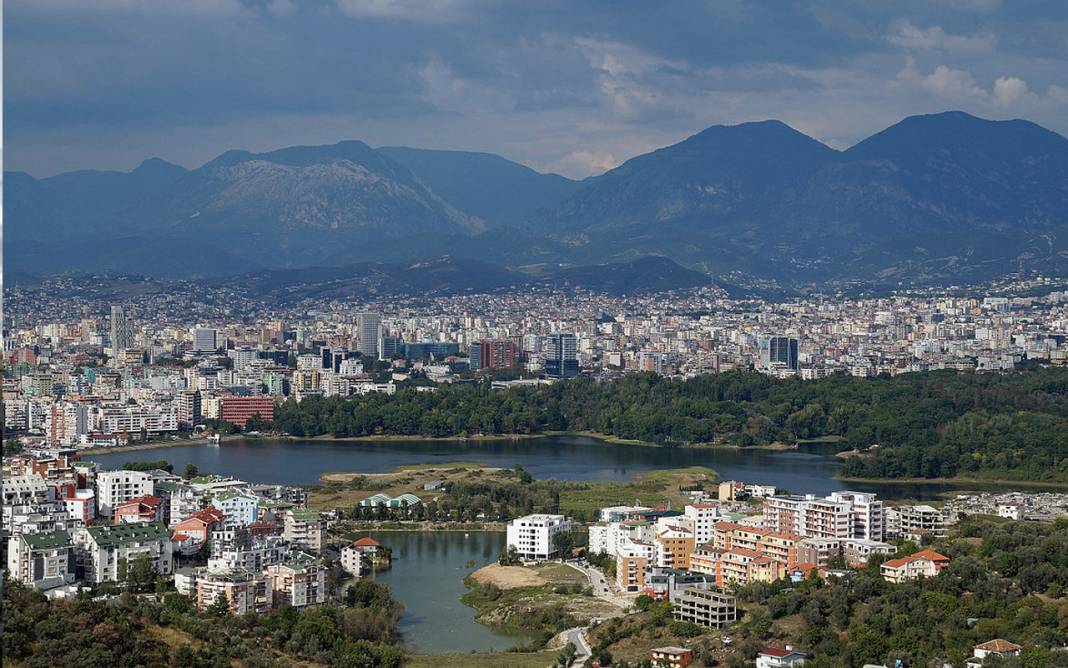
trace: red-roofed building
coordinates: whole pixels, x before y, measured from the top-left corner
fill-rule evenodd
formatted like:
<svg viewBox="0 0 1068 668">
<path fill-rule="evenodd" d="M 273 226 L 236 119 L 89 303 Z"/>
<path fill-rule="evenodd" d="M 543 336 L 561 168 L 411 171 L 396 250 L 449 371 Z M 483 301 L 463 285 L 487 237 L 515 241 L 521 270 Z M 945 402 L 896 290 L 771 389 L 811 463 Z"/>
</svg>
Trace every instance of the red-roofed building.
<svg viewBox="0 0 1068 668">
<path fill-rule="evenodd" d="M 198 544 L 207 541 L 212 530 L 222 523 L 224 516 L 223 512 L 214 507 L 210 507 L 199 511 L 184 519 L 174 526 L 174 535 L 183 534 L 193 543 Z"/>
<path fill-rule="evenodd" d="M 934 577 L 950 564 L 950 559 L 930 549 L 926 549 L 908 556 L 884 562 L 881 566 L 881 574 L 887 582 L 898 583 L 922 577 Z"/>
<path fill-rule="evenodd" d="M 974 646 L 973 651 L 973 658 L 969 659 L 965 664 L 965 668 L 982 668 L 985 663 L 987 658 L 992 656 L 1001 658 L 1006 657 L 1019 656 L 1023 648 L 1018 644 L 1002 639 L 995 639 L 990 641 Z"/>
<path fill-rule="evenodd" d="M 145 495 L 122 501 L 116 505 L 114 511 L 114 524 L 124 524 L 129 523 L 163 521 L 163 504 L 161 498 L 151 495 Z"/>
<path fill-rule="evenodd" d="M 689 665 L 694 661 L 694 655 L 692 650 L 686 648 L 670 646 L 651 649 L 649 658 L 651 665 L 655 668 L 684 668 Z"/>
<path fill-rule="evenodd" d="M 785 648 L 780 648 L 770 647 L 762 649 L 757 655 L 755 664 L 756 668 L 785 668 L 803 665 L 807 656 L 803 653 L 792 649 L 788 646 Z"/>
<path fill-rule="evenodd" d="M 376 554 L 381 548 L 381 544 L 376 540 L 368 536 L 366 536 L 356 540 L 352 545 L 356 550 L 362 554 Z"/>
</svg>

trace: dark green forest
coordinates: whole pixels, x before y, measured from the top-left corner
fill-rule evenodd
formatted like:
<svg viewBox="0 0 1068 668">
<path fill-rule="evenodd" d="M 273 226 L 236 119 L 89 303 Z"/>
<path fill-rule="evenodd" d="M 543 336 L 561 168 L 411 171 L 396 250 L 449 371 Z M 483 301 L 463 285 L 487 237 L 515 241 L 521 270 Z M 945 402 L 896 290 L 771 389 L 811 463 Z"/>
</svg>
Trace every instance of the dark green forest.
<svg viewBox="0 0 1068 668">
<path fill-rule="evenodd" d="M 1068 369 L 1038 368 L 998 374 L 983 374 L 942 371 L 873 378 L 835 376 L 815 381 L 783 380 L 752 372 L 731 372 L 679 380 L 645 373 L 628 375 L 607 383 L 584 377 L 547 386 L 491 390 L 487 382 L 439 386 L 433 393 L 402 389 L 394 395 L 371 394 L 356 398 L 308 398 L 301 402 L 290 400 L 279 406 L 273 428 L 295 436 L 423 435 L 433 437 L 542 433 L 553 431 L 586 431 L 669 446 L 716 443 L 746 447 L 831 438 L 841 450 L 858 449 L 868 453 L 848 460 L 845 474 L 860 477 L 967 477 L 1068 482 Z"/>
<path fill-rule="evenodd" d="M 345 606 L 321 606 L 300 611 L 285 605 L 265 615 L 230 615 L 224 605 L 199 612 L 190 598 L 176 593 L 163 593 L 158 602 L 126 592 L 112 599 L 92 598 L 90 592 L 72 599 L 53 601 L 13 580 L 3 582 L 3 660 L 27 668 L 67 665 L 88 668 L 113 668 L 121 666 L 171 666 L 179 668 L 229 668 L 237 659 L 250 668 L 295 665 L 325 665 L 349 668 L 400 668 L 406 657 L 396 627 L 402 610 L 386 587 L 364 579 L 349 588 Z"/>
</svg>

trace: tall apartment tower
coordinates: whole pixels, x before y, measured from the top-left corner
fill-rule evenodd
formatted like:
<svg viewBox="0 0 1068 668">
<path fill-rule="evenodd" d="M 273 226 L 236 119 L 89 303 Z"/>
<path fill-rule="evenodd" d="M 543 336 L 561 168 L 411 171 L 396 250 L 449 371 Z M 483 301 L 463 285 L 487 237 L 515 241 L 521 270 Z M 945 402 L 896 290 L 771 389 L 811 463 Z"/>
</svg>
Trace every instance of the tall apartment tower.
<svg viewBox="0 0 1068 668">
<path fill-rule="evenodd" d="M 110 333 L 111 346 L 113 353 L 116 357 L 120 351 L 134 347 L 134 330 L 132 318 L 123 305 L 112 305 L 111 310 Z"/>
<path fill-rule="evenodd" d="M 577 341 L 574 333 L 554 333 L 548 337 L 544 367 L 547 376 L 557 378 L 569 378 L 579 375 L 579 368 L 577 360 Z"/>
<path fill-rule="evenodd" d="M 517 359 L 516 348 L 512 340 L 502 339 L 486 340 L 470 345 L 469 356 L 472 368 L 509 368 L 515 365 Z"/>
<path fill-rule="evenodd" d="M 763 369 L 783 368 L 796 371 L 799 367 L 798 358 L 798 352 L 799 342 L 797 338 L 785 336 L 771 336 L 761 341 L 760 349 L 761 357 L 761 365 Z"/>
<path fill-rule="evenodd" d="M 364 356 L 378 357 L 382 323 L 381 314 L 370 312 L 364 312 L 357 315 L 357 327 L 358 339 L 357 350 Z"/>
<path fill-rule="evenodd" d="M 193 426 L 199 423 L 202 419 L 202 398 L 200 392 L 196 390 L 186 390 L 178 393 L 175 401 L 177 408 L 177 418 L 179 423 L 189 426 Z"/>
</svg>

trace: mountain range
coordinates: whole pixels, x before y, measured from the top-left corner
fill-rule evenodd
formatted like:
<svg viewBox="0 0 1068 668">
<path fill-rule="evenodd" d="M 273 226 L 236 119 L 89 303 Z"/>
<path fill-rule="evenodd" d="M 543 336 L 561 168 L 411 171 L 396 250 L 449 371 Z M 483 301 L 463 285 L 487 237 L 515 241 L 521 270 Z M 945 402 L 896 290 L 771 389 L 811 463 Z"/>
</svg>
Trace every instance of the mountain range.
<svg viewBox="0 0 1068 668">
<path fill-rule="evenodd" d="M 39 275 L 86 272 L 123 272 L 165 277 L 214 277 L 256 273 L 300 280 L 300 269 L 356 268 L 392 274 L 420 259 L 443 256 L 476 260 L 496 268 L 473 272 L 492 286 L 515 279 L 555 281 L 574 270 L 587 282 L 600 265 L 622 266 L 651 255 L 662 259 L 639 265 L 641 277 L 677 277 L 682 284 L 693 283 L 693 271 L 731 281 L 769 280 L 786 285 L 818 285 L 856 281 L 920 284 L 983 279 L 1021 270 L 1068 276 L 1068 139 L 1025 120 L 991 121 L 956 112 L 910 117 L 840 152 L 774 120 L 712 127 L 673 145 L 634 158 L 601 175 L 580 181 L 537 171 L 493 154 L 394 147 L 373 149 L 359 140 L 265 152 L 230 151 L 192 171 L 154 158 L 130 172 L 79 171 L 42 179 L 18 172 L 4 173 L 5 253 L 9 269 Z M 612 272 L 626 291 L 626 273 Z"/>
</svg>

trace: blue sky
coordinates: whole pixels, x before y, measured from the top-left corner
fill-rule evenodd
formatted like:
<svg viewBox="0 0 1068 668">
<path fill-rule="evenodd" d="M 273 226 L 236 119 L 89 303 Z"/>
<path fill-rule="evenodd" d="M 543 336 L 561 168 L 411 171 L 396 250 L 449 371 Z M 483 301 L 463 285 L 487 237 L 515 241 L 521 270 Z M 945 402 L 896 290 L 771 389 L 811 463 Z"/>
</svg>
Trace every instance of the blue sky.
<svg viewBox="0 0 1068 668">
<path fill-rule="evenodd" d="M 1026 118 L 1068 135 L 1068 2 L 1061 0 L 876 0 L 632 2 L 405 0 L 7 0 L 4 13 L 4 167 L 43 176 L 78 168 L 130 169 L 152 155 L 193 168 L 230 148 L 257 150 L 354 138 L 375 146 L 397 145 L 491 151 L 540 169 L 580 177 L 601 172 L 632 156 L 679 140 L 713 124 L 777 118 L 834 147 L 843 148 L 911 114 L 960 109 L 988 118 Z"/>
</svg>

